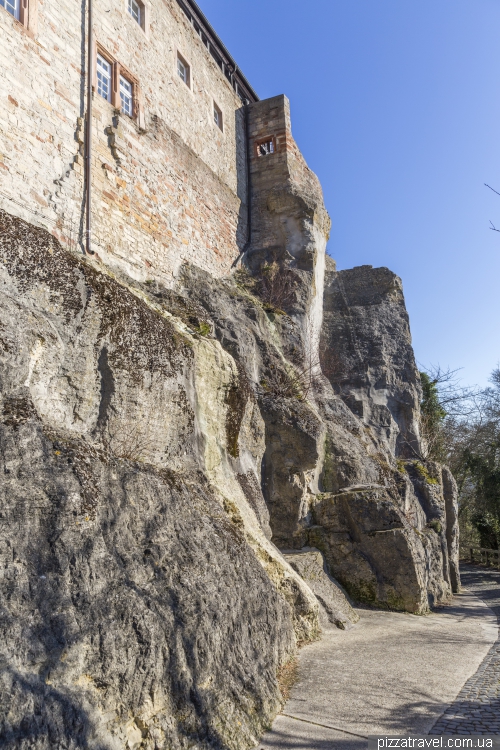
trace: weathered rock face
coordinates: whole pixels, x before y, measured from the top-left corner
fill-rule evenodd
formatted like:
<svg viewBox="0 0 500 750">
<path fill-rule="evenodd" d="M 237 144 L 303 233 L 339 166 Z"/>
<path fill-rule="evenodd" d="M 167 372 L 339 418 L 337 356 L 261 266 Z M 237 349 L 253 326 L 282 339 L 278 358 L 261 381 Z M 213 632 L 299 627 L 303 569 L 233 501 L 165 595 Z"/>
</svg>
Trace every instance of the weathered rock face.
<svg viewBox="0 0 500 750">
<path fill-rule="evenodd" d="M 344 592 L 336 581 L 328 574 L 322 553 L 318 549 L 304 547 L 301 551 L 288 552 L 284 551 L 284 557 L 303 579 L 308 583 L 321 605 L 320 614 L 321 625 L 326 628 L 334 625 L 341 629 L 350 629 L 360 618 L 347 599 Z"/>
<path fill-rule="evenodd" d="M 237 284 L 230 280 L 215 282 L 206 274 L 185 268 L 182 291 L 190 301 L 202 305 L 219 341 L 237 359 L 256 395 L 265 426 L 266 446 L 262 463 L 262 487 L 269 511 L 273 542 L 281 549 L 301 549 L 310 545 L 321 550 L 332 574 L 347 590 L 353 599 L 377 606 L 422 613 L 431 606 L 449 600 L 452 591 L 449 558 L 458 551 L 449 549 L 447 539 L 447 518 L 440 468 L 422 461 L 396 460 L 387 442 L 363 423 L 333 391 L 327 380 L 310 376 L 302 378 L 295 359 L 287 359 L 284 353 L 294 349 L 304 353 L 300 332 L 302 314 L 292 303 L 290 313 L 272 311 L 254 294 L 247 278 L 242 276 Z M 307 272 L 295 282 L 302 294 Z M 456 529 L 456 523 L 450 515 L 451 528 Z"/>
<path fill-rule="evenodd" d="M 448 553 L 440 522 L 441 514 L 436 514 L 435 525 L 430 525 L 417 499 L 413 498 L 412 511 L 404 513 L 404 507 L 389 489 L 377 484 L 345 488 L 336 495 L 325 494 L 317 496 L 317 502 L 313 509 L 314 524 L 309 531 L 309 541 L 323 551 L 330 570 L 345 587 L 352 598 L 379 607 L 418 613 L 425 612 L 428 607 L 447 600 L 451 592 L 448 568 Z M 417 519 L 420 514 L 420 529 Z"/>
<path fill-rule="evenodd" d="M 319 607 L 314 595 L 266 537 L 269 516 L 260 489 L 260 465 L 265 447 L 263 425 L 253 393 L 233 360 L 216 341 L 196 333 L 204 324 L 193 307 L 181 305 L 175 312 L 194 319 L 188 324 L 165 309 L 161 298 L 122 285 L 62 250 L 50 236 L 2 213 L 0 231 L 2 266 L 0 382 L 2 399 L 0 509 L 2 707 L 0 733 L 12 747 L 249 747 L 280 707 L 276 671 L 294 652 L 296 640 L 316 636 Z"/>
<path fill-rule="evenodd" d="M 0 731 L 13 748 L 227 748 L 250 748 L 281 705 L 276 672 L 295 652 L 296 644 L 317 637 L 320 622 L 349 627 L 357 619 L 335 578 L 355 600 L 399 610 L 424 612 L 459 588 L 456 489 L 447 469 L 418 459 L 419 387 L 400 282 L 387 269 L 355 269 L 337 274 L 328 262 L 326 295 L 323 301 L 326 244 L 329 227 L 319 184 L 300 155 L 291 134 L 287 100 L 281 97 L 255 105 L 251 116 L 252 234 L 240 267 L 228 278 L 218 280 L 193 265 L 184 265 L 174 288 L 115 275 L 99 261 L 66 253 L 48 233 L 0 213 L 0 389 L 1 393 L 0 620 Z M 276 153 L 261 157 L 254 147 L 272 126 L 278 145 Z"/>
<path fill-rule="evenodd" d="M 325 277 L 324 316 L 322 331 L 322 346 L 323 368 L 335 391 L 364 424 L 372 429 L 380 443 L 389 454 L 410 458 L 419 457 L 419 405 L 421 398 L 421 387 L 412 347 L 408 317 L 404 302 L 401 280 L 387 268 L 360 267 L 338 272 L 330 264 Z"/>
<path fill-rule="evenodd" d="M 459 555 L 459 532 L 458 509 L 458 490 L 456 482 L 451 472 L 448 467 L 442 467 L 442 477 L 443 493 L 445 502 L 446 522 L 446 530 L 447 542 L 449 553 L 450 576 L 452 587 L 454 592 L 458 592 L 460 588 Z"/>
<path fill-rule="evenodd" d="M 0 710 L 0 735 L 8 748 L 35 746 L 40 748 L 71 747 L 168 747 L 250 745 L 279 708 L 275 668 L 294 650 L 290 606 L 274 587 L 246 541 L 244 533 L 229 518 L 202 477 L 186 477 L 91 453 L 88 445 L 66 435 L 47 435 L 26 395 L 8 403 L 10 417 L 1 430 L 3 480 L 1 488 L 2 525 L 1 534 L 2 581 Z M 82 492 L 84 477 L 88 480 L 86 497 Z"/>
</svg>

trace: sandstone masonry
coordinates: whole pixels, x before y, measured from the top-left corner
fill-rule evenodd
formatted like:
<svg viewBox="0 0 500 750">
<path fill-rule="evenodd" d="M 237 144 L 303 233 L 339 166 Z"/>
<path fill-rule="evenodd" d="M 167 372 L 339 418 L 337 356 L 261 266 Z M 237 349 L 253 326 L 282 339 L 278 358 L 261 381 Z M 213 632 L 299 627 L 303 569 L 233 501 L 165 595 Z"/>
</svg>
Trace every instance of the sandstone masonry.
<svg viewBox="0 0 500 750">
<path fill-rule="evenodd" d="M 243 101 L 257 100 L 247 82 L 225 62 L 223 45 L 214 47 L 212 29 L 198 25 L 195 3 L 167 0 L 160 5 L 145 2 L 142 27 L 132 16 L 125 0 L 111 4 L 94 0 L 94 66 L 98 53 L 115 62 L 134 87 L 134 110 L 132 118 L 117 109 L 117 93 L 111 103 L 98 94 L 96 69 L 92 71 L 94 86 L 92 132 L 92 247 L 106 263 L 119 263 L 135 277 L 173 279 L 182 261 L 193 263 L 217 276 L 227 274 L 247 242 L 247 150 Z M 71 248 L 80 244 L 83 230 L 84 181 L 83 176 L 85 119 L 86 7 L 84 2 L 77 13 L 69 0 L 31 0 L 24 25 L 0 8 L 2 79 L 0 83 L 0 206 L 9 212 L 48 229 Z M 177 60 L 182 60 L 188 71 L 188 83 L 179 76 Z M 216 109 L 220 113 L 219 125 L 213 119 Z"/>
</svg>

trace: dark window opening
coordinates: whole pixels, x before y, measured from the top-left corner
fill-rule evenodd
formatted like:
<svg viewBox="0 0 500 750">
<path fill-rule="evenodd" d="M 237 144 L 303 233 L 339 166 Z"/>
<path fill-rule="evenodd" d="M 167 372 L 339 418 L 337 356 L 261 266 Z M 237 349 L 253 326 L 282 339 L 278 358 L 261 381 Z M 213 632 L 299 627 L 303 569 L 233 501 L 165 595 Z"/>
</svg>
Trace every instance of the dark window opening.
<svg viewBox="0 0 500 750">
<path fill-rule="evenodd" d="M 222 61 L 215 51 L 212 45 L 210 47 L 210 52 L 217 65 L 222 68 Z"/>
<path fill-rule="evenodd" d="M 214 121 L 218 128 L 222 131 L 223 129 L 223 117 L 221 109 L 219 108 L 215 102 L 214 103 Z"/>
<path fill-rule="evenodd" d="M 182 56 L 178 52 L 177 61 L 177 72 L 182 81 L 190 88 L 191 83 L 190 66 Z"/>
<path fill-rule="evenodd" d="M 260 157 L 269 155 L 274 153 L 275 149 L 274 140 L 270 138 L 270 140 L 262 142 L 257 145 L 257 155 Z"/>
</svg>

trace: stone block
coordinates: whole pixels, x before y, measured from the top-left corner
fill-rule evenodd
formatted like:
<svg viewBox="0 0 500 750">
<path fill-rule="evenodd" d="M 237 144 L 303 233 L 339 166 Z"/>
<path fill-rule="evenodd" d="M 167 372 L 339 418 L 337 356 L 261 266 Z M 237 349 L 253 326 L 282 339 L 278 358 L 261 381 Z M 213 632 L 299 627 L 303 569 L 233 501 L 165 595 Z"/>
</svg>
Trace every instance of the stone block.
<svg viewBox="0 0 500 750">
<path fill-rule="evenodd" d="M 343 630 L 351 629 L 359 620 L 359 615 L 352 607 L 345 592 L 339 584 L 328 572 L 322 554 L 319 550 L 307 547 L 297 551 L 282 551 L 286 560 L 307 583 L 320 603 L 320 623 L 323 628 L 333 625 Z"/>
</svg>

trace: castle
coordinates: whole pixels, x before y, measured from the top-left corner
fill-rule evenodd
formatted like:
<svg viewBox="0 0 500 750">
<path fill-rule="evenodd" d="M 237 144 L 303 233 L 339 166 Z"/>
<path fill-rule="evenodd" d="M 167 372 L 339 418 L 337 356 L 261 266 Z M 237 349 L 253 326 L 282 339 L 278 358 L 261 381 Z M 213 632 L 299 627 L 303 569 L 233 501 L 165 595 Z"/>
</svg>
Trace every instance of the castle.
<svg viewBox="0 0 500 750">
<path fill-rule="evenodd" d="M 69 0 L 3 0 L 0 14 L 2 68 L 0 126 L 0 207 L 11 214 L 48 229 L 68 247 L 85 246 L 85 158 L 89 159 L 91 192 L 89 249 L 109 265 L 118 264 L 135 278 L 153 277 L 172 282 L 183 262 L 192 263 L 218 277 L 226 275 L 248 245 L 251 232 L 249 193 L 252 173 L 265 174 L 268 183 L 275 169 L 282 180 L 282 164 L 295 154 L 296 164 L 302 161 L 291 136 L 288 101 L 283 97 L 261 102 L 193 0 L 170 0 L 156 5 L 147 0 L 120 0 L 111 6 L 103 0 L 92 0 L 91 35 L 88 28 L 89 2 L 81 4 L 78 15 Z M 87 71 L 91 60 L 92 110 L 90 145 L 85 142 L 87 104 Z"/>
<path fill-rule="evenodd" d="M 298 645 L 315 640 L 323 628 L 349 629 L 359 620 L 338 582 L 353 600 L 380 608 L 424 614 L 460 589 L 457 487 L 449 469 L 427 459 L 419 433 L 421 388 L 400 279 L 387 269 L 364 266 L 340 272 L 325 251 L 331 225 L 318 179 L 307 166 L 292 136 L 289 103 L 284 95 L 260 101 L 193 0 L 117 0 L 85 0 L 79 10 L 67 0 L 0 0 L 2 78 L 0 85 L 0 557 L 0 735 L 10 747 L 141 750 L 251 750 L 284 703 L 279 678 L 295 658 Z"/>
</svg>

